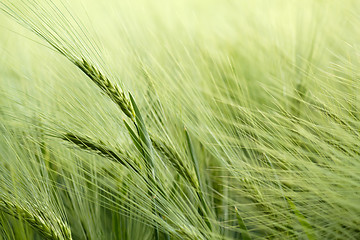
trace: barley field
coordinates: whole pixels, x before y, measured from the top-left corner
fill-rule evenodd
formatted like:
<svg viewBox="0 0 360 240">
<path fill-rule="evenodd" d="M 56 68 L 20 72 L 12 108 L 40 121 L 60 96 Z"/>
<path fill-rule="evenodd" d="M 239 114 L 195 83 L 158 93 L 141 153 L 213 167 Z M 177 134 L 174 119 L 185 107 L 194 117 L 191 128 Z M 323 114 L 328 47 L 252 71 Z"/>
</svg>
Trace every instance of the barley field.
<svg viewBox="0 0 360 240">
<path fill-rule="evenodd" d="M 149 0 L 0 0 L 0 240 L 38 240 L 42 239 L 61 240 L 118 240 L 293 239 L 307 240 L 360 239 L 360 28 L 360 1 L 356 0 Z"/>
</svg>

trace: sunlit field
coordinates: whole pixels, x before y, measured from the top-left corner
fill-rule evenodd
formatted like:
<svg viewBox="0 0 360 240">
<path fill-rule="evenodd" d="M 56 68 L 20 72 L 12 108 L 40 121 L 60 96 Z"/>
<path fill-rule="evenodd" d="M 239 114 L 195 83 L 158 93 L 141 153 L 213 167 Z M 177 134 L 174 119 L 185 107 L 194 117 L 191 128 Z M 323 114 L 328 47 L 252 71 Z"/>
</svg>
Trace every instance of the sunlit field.
<svg viewBox="0 0 360 240">
<path fill-rule="evenodd" d="M 43 239 L 72 240 L 163 240 L 298 239 L 303 240 L 360 239 L 360 0 L 251 0 L 123 0 L 0 0 L 0 240 L 38 240 Z"/>
</svg>

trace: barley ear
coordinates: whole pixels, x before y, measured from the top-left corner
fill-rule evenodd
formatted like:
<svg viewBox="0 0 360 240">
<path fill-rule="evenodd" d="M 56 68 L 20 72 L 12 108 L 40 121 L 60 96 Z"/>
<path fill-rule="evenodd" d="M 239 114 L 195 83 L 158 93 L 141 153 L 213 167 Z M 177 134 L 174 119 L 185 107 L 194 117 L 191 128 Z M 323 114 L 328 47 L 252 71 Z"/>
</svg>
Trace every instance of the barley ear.
<svg viewBox="0 0 360 240">
<path fill-rule="evenodd" d="M 110 98 L 113 102 L 117 104 L 119 108 L 123 111 L 125 115 L 132 119 L 134 122 L 135 116 L 134 111 L 130 102 L 126 97 L 123 91 L 120 90 L 118 86 L 114 83 L 110 82 L 110 80 L 105 76 L 94 66 L 90 64 L 83 58 L 80 60 L 74 60 L 74 64 L 81 70 Z"/>
<path fill-rule="evenodd" d="M 62 221 L 58 218 L 51 218 L 47 217 L 44 213 L 39 210 L 37 210 L 33 213 L 24 208 L 9 201 L 4 200 L 0 198 L 0 212 L 3 212 L 17 219 L 23 220 L 26 222 L 46 239 L 53 240 L 72 240 L 70 228 Z"/>
<path fill-rule="evenodd" d="M 169 146 L 166 142 L 161 139 L 157 137 L 151 136 L 151 139 L 154 149 L 165 156 L 180 175 L 190 183 L 195 189 L 199 189 L 199 183 L 194 178 L 191 173 L 191 172 L 181 159 L 181 158 L 176 151 Z"/>
<path fill-rule="evenodd" d="M 137 173 L 139 173 L 138 169 L 133 162 L 129 160 L 129 156 L 127 156 L 123 153 L 118 150 L 116 152 L 108 148 L 103 144 L 86 137 L 84 137 L 78 136 L 72 133 L 66 133 L 61 136 L 61 139 L 72 143 L 76 145 L 82 149 L 90 151 L 102 156 L 112 161 L 114 161 L 136 172 Z"/>
</svg>

